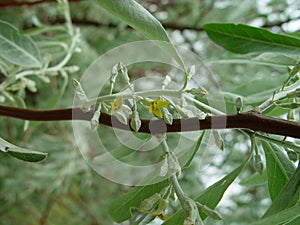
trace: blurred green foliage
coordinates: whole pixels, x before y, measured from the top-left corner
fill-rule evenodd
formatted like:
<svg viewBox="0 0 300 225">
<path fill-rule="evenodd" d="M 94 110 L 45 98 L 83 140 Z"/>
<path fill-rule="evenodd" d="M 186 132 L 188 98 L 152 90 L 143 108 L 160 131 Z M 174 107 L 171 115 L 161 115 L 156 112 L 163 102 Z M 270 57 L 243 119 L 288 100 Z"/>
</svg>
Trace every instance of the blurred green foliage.
<svg viewBox="0 0 300 225">
<path fill-rule="evenodd" d="M 0 153 L 0 223 L 5 225 L 26 224 L 39 225 L 48 224 L 91 224 L 113 224 L 108 212 L 108 207 L 117 195 L 124 193 L 130 188 L 108 181 L 91 170 L 86 164 L 77 149 L 72 132 L 71 122 L 30 122 L 27 130 L 23 131 L 24 121 L 0 117 L 0 136 L 17 145 L 48 152 L 48 159 L 37 164 L 15 160 L 11 157 Z M 280 0 L 260 1 L 245 0 L 242 4 L 235 1 L 225 0 L 205 0 L 201 1 L 183 0 L 166 1 L 140 0 L 139 2 L 161 22 L 175 43 L 187 47 L 206 60 L 225 93 L 228 113 L 235 113 L 235 95 L 246 97 L 245 108 L 256 105 L 264 98 L 270 97 L 275 89 L 281 86 L 288 76 L 287 65 L 275 65 L 237 62 L 229 64 L 226 60 L 235 60 L 237 56 L 218 47 L 209 40 L 203 29 L 204 24 L 214 22 L 223 22 L 244 23 L 266 28 L 278 32 L 295 32 L 293 22 L 299 20 L 300 2 Z M 71 2 L 71 16 L 74 25 L 80 28 L 81 38 L 79 45 L 82 51 L 74 54 L 68 65 L 79 65 L 79 71 L 68 76 L 68 85 L 60 96 L 64 83 L 64 78 L 60 76 L 52 76 L 49 83 L 45 83 L 35 78 L 37 88 L 37 92 L 33 93 L 27 90 L 22 95 L 28 108 L 42 109 L 71 107 L 74 96 L 74 90 L 71 84 L 72 77 L 78 79 L 97 56 L 121 44 L 145 39 L 123 22 L 109 15 L 92 1 Z M 212 159 L 196 157 L 180 181 L 185 191 L 192 197 L 198 196 L 200 190 L 210 185 L 240 165 L 250 149 L 250 143 L 239 131 L 223 131 L 222 135 L 226 144 L 224 152 L 219 151 Z M 219 222 L 208 219 L 205 224 L 249 224 L 261 217 L 270 204 L 266 181 L 252 186 L 244 186 L 237 184 L 255 172 L 254 166 L 250 163 L 240 176 L 233 188 L 217 208 L 223 216 L 223 220 Z M 36 26 L 37 21 L 48 26 L 63 25 L 64 18 L 55 1 L 32 6 L 8 7 L 0 7 L 0 19 L 9 22 L 24 32 Z M 59 48 L 44 49 L 44 53 L 49 53 L 54 56 L 53 63 L 62 57 Z M 65 36 L 51 31 L 42 38 L 49 39 L 53 37 L 63 41 Z M 138 77 L 143 75 L 147 69 L 133 71 L 132 76 Z M 282 115 L 282 111 L 274 110 L 269 115 Z M 174 213 L 176 204 L 171 202 L 170 214 Z M 287 58 L 288 63 L 295 63 L 295 59 Z M 249 60 L 249 56 L 241 56 L 245 61 Z M 275 60 L 268 56 L 272 64 Z M 107 143 L 112 142 L 108 136 Z M 3 77 L 0 72 L 0 82 Z"/>
</svg>

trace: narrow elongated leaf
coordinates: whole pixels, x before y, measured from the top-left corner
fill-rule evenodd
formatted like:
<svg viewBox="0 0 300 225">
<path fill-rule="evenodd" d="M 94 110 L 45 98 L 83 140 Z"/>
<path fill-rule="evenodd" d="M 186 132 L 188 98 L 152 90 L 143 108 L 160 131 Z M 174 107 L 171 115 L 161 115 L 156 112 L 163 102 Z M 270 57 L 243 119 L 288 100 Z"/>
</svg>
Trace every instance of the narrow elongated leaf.
<svg viewBox="0 0 300 225">
<path fill-rule="evenodd" d="M 169 180 L 166 180 L 159 183 L 154 184 L 145 186 L 142 186 L 136 187 L 132 189 L 127 193 L 123 195 L 116 199 L 115 200 L 109 207 L 109 212 L 112 218 L 115 222 L 120 223 L 131 218 L 131 208 L 138 208 L 143 200 L 150 197 L 151 196 L 156 193 L 158 193 L 165 187 L 169 184 Z"/>
<path fill-rule="evenodd" d="M 265 171 L 264 170 L 261 176 L 259 173 L 257 173 L 253 174 L 247 177 L 242 180 L 241 180 L 239 184 L 247 187 L 250 187 L 262 185 L 266 183 L 267 183 L 267 175 Z"/>
<path fill-rule="evenodd" d="M 156 40 L 171 43 L 171 42 L 166 32 L 161 23 L 144 8 L 140 4 L 133 0 L 124 0 L 120 1 L 112 0 L 95 0 L 98 4 L 108 12 L 117 17 L 129 25 L 149 39 L 152 40 Z M 176 60 L 179 65 L 185 70 L 184 64 L 181 58 L 172 44 L 161 44 L 160 47 Z"/>
<path fill-rule="evenodd" d="M 272 200 L 274 200 L 283 188 L 288 181 L 292 174 L 294 173 L 295 169 L 294 165 L 280 149 L 280 148 L 275 145 L 271 145 L 263 140 L 262 145 L 265 153 L 266 159 L 267 175 L 268 179 L 268 183 L 269 193 Z"/>
<path fill-rule="evenodd" d="M 300 204 L 297 205 L 279 212 L 268 217 L 262 219 L 251 224 L 249 225 L 269 225 L 282 224 L 290 221 L 298 217 L 299 216 L 300 208 Z"/>
<path fill-rule="evenodd" d="M 205 131 L 203 131 L 199 137 L 196 144 L 195 148 L 194 148 L 191 156 L 187 162 L 185 164 L 182 169 L 187 168 L 191 165 L 192 161 L 196 155 L 200 148 L 203 138 L 205 134 Z"/>
<path fill-rule="evenodd" d="M 12 156 L 21 160 L 32 162 L 37 162 L 42 160 L 46 158 L 47 157 L 47 153 L 40 152 L 27 149 L 23 148 L 21 148 L 10 143 L 1 138 L 0 139 L 0 151 L 1 151 Z"/>
<path fill-rule="evenodd" d="M 300 194 L 300 164 L 299 162 L 297 169 L 284 188 L 274 201 L 271 206 L 266 212 L 263 217 L 264 218 L 277 213 L 296 204 L 299 200 Z M 300 216 L 300 211 L 299 214 Z"/>
<path fill-rule="evenodd" d="M 270 145 L 272 148 L 274 153 L 275 153 L 284 169 L 285 172 L 288 177 L 288 179 L 293 175 L 296 170 L 296 168 L 294 164 L 288 157 L 285 153 L 285 150 L 281 147 L 272 143 L 270 143 Z"/>
<path fill-rule="evenodd" d="M 270 31 L 263 29 L 249 26 L 241 24 L 227 24 L 214 23 L 210 24 L 206 24 L 204 28 L 208 35 L 210 39 L 227 50 L 236 53 L 244 54 L 254 52 L 276 52 L 292 54 L 300 54 L 300 39 L 295 37 L 271 33 Z"/>
<path fill-rule="evenodd" d="M 243 163 L 238 167 L 230 173 L 213 185 L 208 188 L 198 197 L 195 200 L 199 202 L 204 205 L 208 206 L 209 208 L 214 209 L 220 201 L 222 198 L 225 192 L 232 183 L 235 180 L 245 167 L 249 161 L 252 155 L 252 152 Z M 204 213 L 200 212 L 202 219 L 206 219 L 206 215 Z"/>
<path fill-rule="evenodd" d="M 18 30 L 14 27 L 8 23 L 0 20 L 0 56 L 11 63 L 25 67 L 33 67 L 33 68 L 41 66 L 39 58 L 40 54 L 38 49 L 35 44 L 29 36 L 19 34 Z"/>
<path fill-rule="evenodd" d="M 195 200 L 203 205 L 205 205 L 211 209 L 215 208 L 222 198 L 225 192 L 233 181 L 234 181 L 241 172 L 248 162 L 252 155 L 252 152 L 243 163 L 238 167 L 223 178 L 211 186 L 209 187 L 197 197 L 196 196 Z M 162 224 L 167 225 L 182 224 L 185 218 L 184 210 L 180 210 L 169 220 Z M 208 216 L 201 211 L 199 211 L 200 215 L 203 220 Z"/>
</svg>

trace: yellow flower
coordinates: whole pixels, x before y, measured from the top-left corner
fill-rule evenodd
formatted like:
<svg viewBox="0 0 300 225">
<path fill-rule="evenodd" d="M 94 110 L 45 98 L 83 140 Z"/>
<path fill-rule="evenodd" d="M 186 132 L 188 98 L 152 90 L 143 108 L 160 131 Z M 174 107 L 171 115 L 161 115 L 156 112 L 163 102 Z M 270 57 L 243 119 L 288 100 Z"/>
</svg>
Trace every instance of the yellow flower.
<svg viewBox="0 0 300 225">
<path fill-rule="evenodd" d="M 170 103 L 170 102 L 162 100 L 158 98 L 158 99 L 155 100 L 151 102 L 149 108 L 149 112 L 152 113 L 159 118 L 163 118 L 163 114 L 161 110 L 161 108 L 163 108 L 169 105 Z"/>
<path fill-rule="evenodd" d="M 123 104 L 123 98 L 124 97 L 120 96 L 118 97 L 113 101 L 115 102 L 111 102 L 109 103 L 111 106 L 111 110 L 112 112 L 117 111 L 121 109 Z"/>
</svg>

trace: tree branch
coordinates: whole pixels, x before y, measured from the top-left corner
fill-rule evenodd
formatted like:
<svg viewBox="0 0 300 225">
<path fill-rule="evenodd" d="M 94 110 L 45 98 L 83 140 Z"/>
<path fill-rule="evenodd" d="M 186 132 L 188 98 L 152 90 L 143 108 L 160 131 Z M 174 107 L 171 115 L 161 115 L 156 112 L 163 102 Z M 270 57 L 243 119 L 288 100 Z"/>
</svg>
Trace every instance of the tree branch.
<svg viewBox="0 0 300 225">
<path fill-rule="evenodd" d="M 113 23 L 102 23 L 100 22 L 87 19 L 80 19 L 72 18 L 73 25 L 74 24 L 78 26 L 88 26 L 101 27 L 110 28 L 114 29 L 118 27 L 118 25 Z M 199 27 L 186 25 L 180 25 L 176 23 L 170 22 L 163 22 L 162 24 L 165 29 L 173 30 L 177 30 L 181 31 L 188 30 L 199 32 L 203 32 L 204 31 L 203 27 Z M 271 28 L 276 26 L 280 27 L 284 24 L 294 20 L 297 20 L 295 19 L 287 19 L 289 20 L 282 21 L 275 23 L 266 23 L 261 26 L 261 28 Z M 59 24 L 64 23 L 64 21 L 60 19 L 55 19 L 57 20 L 51 22 L 54 24 Z M 126 29 L 131 29 L 131 27 L 127 25 Z"/>
<path fill-rule="evenodd" d="M 30 2 L 24 1 L 20 2 L 10 1 L 0 2 L 0 7 L 4 7 L 25 6 L 31 6 L 44 3 L 57 2 L 57 0 L 38 0 L 36 1 Z M 191 30 L 195 31 L 200 32 L 204 31 L 203 27 L 199 27 L 186 25 L 180 25 L 176 23 L 170 22 L 161 23 L 165 29 L 184 31 L 185 30 Z M 117 28 L 117 24 L 110 24 L 112 23 L 107 24 L 90 20 L 82 19 L 84 20 L 79 20 L 73 17 L 72 22 L 77 25 L 93 26 L 100 27 Z M 295 19 L 287 19 L 283 21 L 279 21 L 274 23 L 269 23 L 267 22 L 260 27 L 264 28 L 271 28 L 275 26 L 277 26 L 281 27 L 282 25 L 298 18 L 293 18 Z M 81 2 L 85 0 L 69 0 L 70 4 L 71 3 Z M 55 23 L 64 23 L 64 21 L 62 21 L 58 19 L 59 20 L 52 22 Z M 129 25 L 128 28 L 130 28 Z"/>
<path fill-rule="evenodd" d="M 182 132 L 212 129 L 247 129 L 255 131 L 286 136 L 297 138 L 300 138 L 300 124 L 290 121 L 269 117 L 253 112 L 247 112 L 239 114 L 233 115 L 210 116 L 206 116 L 206 118 L 202 120 L 195 118 L 174 119 L 172 125 L 165 124 L 163 120 L 143 120 L 139 132 L 155 134 L 169 132 Z M 94 111 L 84 112 L 79 108 L 72 108 L 53 110 L 49 110 L 43 111 L 26 109 L 4 106 L 0 106 L 0 116 L 10 117 L 33 121 L 48 121 L 71 120 L 84 120 L 89 121 L 93 117 Z M 116 117 L 103 113 L 102 112 L 99 121 L 100 124 L 124 130 L 132 131 L 129 125 L 122 124 Z M 128 123 L 130 125 L 130 119 Z"/>
</svg>

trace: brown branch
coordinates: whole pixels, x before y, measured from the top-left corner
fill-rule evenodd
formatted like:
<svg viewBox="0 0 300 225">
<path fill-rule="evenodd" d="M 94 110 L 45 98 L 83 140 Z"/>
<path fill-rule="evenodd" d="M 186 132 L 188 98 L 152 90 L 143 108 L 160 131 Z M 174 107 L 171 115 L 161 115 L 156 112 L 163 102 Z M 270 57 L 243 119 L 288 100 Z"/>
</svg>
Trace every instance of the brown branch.
<svg viewBox="0 0 300 225">
<path fill-rule="evenodd" d="M 84 19 L 80 19 L 72 18 L 72 23 L 78 26 L 92 26 L 96 27 L 113 28 L 113 29 L 118 28 L 118 25 L 113 23 L 103 23 L 96 21 Z M 175 23 L 162 23 L 163 27 L 166 29 L 183 31 L 186 30 L 190 30 L 198 31 L 200 32 L 205 30 L 201 27 L 198 28 L 196 27 L 185 25 L 179 25 Z M 54 21 L 51 22 L 54 24 L 61 24 L 65 22 L 64 20 L 58 18 Z M 130 25 L 125 28 L 131 29 Z"/>
<path fill-rule="evenodd" d="M 40 1 L 29 2 L 25 1 L 21 2 L 10 1 L 0 2 L 0 7 L 7 7 L 24 6 L 31 6 L 39 4 L 53 2 L 57 2 L 57 0 L 38 0 Z M 69 2 L 77 2 L 82 1 L 84 0 L 69 0 Z"/>
<path fill-rule="evenodd" d="M 296 138 L 300 138 L 300 124 L 286 120 L 269 117 L 253 112 L 248 112 L 234 115 L 208 116 L 205 119 L 201 120 L 194 118 L 174 119 L 173 124 L 169 125 L 165 124 L 163 120 L 142 120 L 142 124 L 139 132 L 155 134 L 169 132 L 182 132 L 212 129 L 248 129 L 256 131 L 292 137 Z M 84 112 L 79 108 L 70 108 L 64 109 L 43 111 L 17 108 L 4 106 L 0 106 L 0 116 L 12 117 L 32 121 L 48 121 L 71 120 L 83 120 L 90 121 L 95 111 Z M 132 130 L 129 125 L 125 125 L 119 122 L 116 117 L 103 113 L 102 112 L 99 122 L 100 124 L 130 131 Z"/>
</svg>

